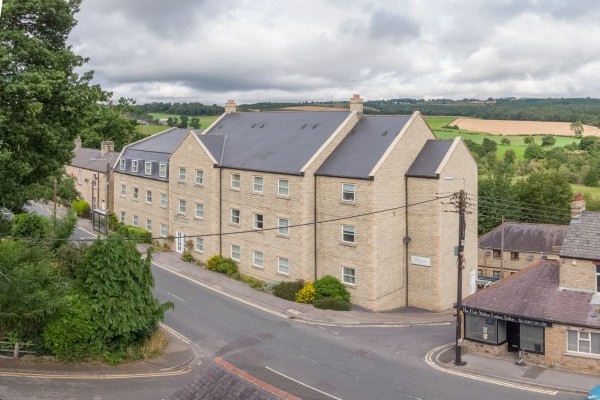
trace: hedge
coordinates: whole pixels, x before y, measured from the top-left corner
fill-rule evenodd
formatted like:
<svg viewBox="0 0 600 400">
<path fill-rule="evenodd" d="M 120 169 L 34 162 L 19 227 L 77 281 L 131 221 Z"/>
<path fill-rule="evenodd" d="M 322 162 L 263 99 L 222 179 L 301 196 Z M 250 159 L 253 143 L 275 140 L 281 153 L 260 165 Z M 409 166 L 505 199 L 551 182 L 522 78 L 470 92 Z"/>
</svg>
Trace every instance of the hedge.
<svg viewBox="0 0 600 400">
<path fill-rule="evenodd" d="M 297 280 L 290 282 L 280 282 L 273 287 L 273 294 L 277 297 L 285 299 L 291 301 L 296 301 L 296 293 L 302 289 L 304 285 L 304 280 Z"/>
<path fill-rule="evenodd" d="M 313 305 L 317 308 L 322 309 L 328 309 L 342 311 L 350 311 L 351 307 L 350 303 L 338 297 L 325 297 L 314 301 Z"/>
<path fill-rule="evenodd" d="M 132 239 L 137 239 L 138 242 L 143 243 L 151 243 L 152 236 L 150 232 L 144 229 L 138 227 L 122 224 L 118 226 L 116 231 L 126 237 Z"/>
<path fill-rule="evenodd" d="M 326 275 L 314 282 L 315 290 L 315 300 L 319 300 L 325 298 L 340 298 L 346 302 L 350 302 L 350 294 L 341 282 L 336 278 L 330 275 Z"/>
</svg>

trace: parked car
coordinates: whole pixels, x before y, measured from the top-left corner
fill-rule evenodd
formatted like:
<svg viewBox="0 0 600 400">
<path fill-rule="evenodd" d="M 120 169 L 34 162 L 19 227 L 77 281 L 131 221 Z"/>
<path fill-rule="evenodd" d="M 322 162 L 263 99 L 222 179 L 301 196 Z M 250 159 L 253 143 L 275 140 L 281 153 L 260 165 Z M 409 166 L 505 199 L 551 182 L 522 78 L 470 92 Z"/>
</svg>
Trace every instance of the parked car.
<svg viewBox="0 0 600 400">
<path fill-rule="evenodd" d="M 600 385 L 597 385 L 589 391 L 587 396 L 587 400 L 600 400 Z"/>
</svg>

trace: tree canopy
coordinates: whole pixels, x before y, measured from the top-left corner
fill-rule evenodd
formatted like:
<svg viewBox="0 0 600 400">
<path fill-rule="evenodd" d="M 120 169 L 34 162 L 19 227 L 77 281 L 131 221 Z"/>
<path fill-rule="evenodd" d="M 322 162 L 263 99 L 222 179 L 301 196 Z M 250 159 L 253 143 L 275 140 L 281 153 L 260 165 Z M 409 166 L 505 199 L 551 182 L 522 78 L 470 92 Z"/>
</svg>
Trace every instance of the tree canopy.
<svg viewBox="0 0 600 400">
<path fill-rule="evenodd" d="M 72 159 L 73 141 L 82 127 L 83 118 L 95 104 L 108 101 L 109 95 L 98 86 L 90 84 L 93 75 L 90 71 L 80 75 L 74 70 L 84 65 L 86 59 L 73 53 L 65 41 L 76 22 L 74 15 L 79 9 L 80 0 L 4 0 L 0 22 L 0 170 L 4 173 L 0 185 L 0 206 L 19 209 L 28 197 L 28 191 L 32 185 L 46 182 L 50 176 L 60 176 L 64 165 Z"/>
</svg>

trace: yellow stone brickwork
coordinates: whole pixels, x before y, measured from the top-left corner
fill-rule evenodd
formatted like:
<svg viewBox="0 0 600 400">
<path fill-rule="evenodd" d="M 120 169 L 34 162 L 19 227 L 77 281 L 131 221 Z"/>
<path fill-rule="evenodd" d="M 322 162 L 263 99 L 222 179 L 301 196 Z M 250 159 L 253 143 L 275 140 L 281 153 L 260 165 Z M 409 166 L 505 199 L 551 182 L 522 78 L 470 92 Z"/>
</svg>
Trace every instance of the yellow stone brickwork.
<svg viewBox="0 0 600 400">
<path fill-rule="evenodd" d="M 95 199 L 96 201 L 96 208 L 106 210 L 112 210 L 112 200 L 113 196 L 110 192 L 112 189 L 111 177 L 112 173 L 102 172 L 66 165 L 66 174 L 72 176 L 75 180 L 75 187 L 82 199 L 89 203 L 92 208 Z M 94 185 L 94 180 L 96 180 L 96 184 Z"/>
<path fill-rule="evenodd" d="M 588 260 L 576 259 L 561 257 L 560 266 L 560 287 L 590 291 L 596 292 L 596 265 L 600 264 L 600 263 Z"/>
</svg>

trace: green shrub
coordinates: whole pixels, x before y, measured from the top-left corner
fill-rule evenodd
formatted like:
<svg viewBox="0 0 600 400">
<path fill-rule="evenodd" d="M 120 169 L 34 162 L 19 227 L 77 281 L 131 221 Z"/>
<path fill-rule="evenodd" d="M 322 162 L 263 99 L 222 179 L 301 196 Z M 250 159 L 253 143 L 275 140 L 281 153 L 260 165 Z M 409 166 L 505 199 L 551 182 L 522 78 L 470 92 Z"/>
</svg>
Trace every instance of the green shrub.
<svg viewBox="0 0 600 400">
<path fill-rule="evenodd" d="M 248 275 L 240 275 L 240 280 L 246 283 L 251 287 L 254 289 L 261 289 L 265 284 L 265 282 L 263 281 Z"/>
<path fill-rule="evenodd" d="M 230 258 L 226 258 L 220 255 L 216 255 L 208 259 L 206 269 L 217 272 L 225 274 L 230 277 L 235 279 L 239 279 L 239 276 L 237 264 Z"/>
<path fill-rule="evenodd" d="M 46 347 L 59 359 L 64 360 L 80 360 L 97 357 L 101 354 L 103 346 L 100 336 L 96 329 L 96 325 L 92 321 L 92 317 L 94 313 L 92 304 L 86 297 L 79 295 L 72 295 L 68 297 L 68 306 L 62 316 L 46 326 L 43 334 Z"/>
<path fill-rule="evenodd" d="M 342 283 L 336 278 L 330 275 L 326 275 L 316 281 L 314 285 L 316 293 L 315 294 L 315 301 L 323 298 L 332 297 L 337 297 L 347 302 L 351 301 L 350 300 L 350 293 L 346 289 Z"/>
<path fill-rule="evenodd" d="M 73 203 L 73 207 L 77 215 L 82 218 L 88 218 L 90 213 L 91 209 L 90 205 L 84 200 L 75 200 Z"/>
<path fill-rule="evenodd" d="M 295 301 L 299 303 L 307 303 L 309 304 L 314 302 L 315 296 L 315 292 L 314 284 L 312 281 L 308 281 L 296 294 L 296 296 Z"/>
<path fill-rule="evenodd" d="M 304 284 L 304 280 L 295 280 L 297 281 L 288 282 L 284 281 L 280 282 L 273 287 L 273 294 L 277 297 L 285 299 L 291 301 L 295 301 L 296 297 L 296 293 L 303 288 Z"/>
<path fill-rule="evenodd" d="M 108 215 L 108 225 L 110 230 L 115 231 L 116 231 L 118 227 L 121 223 L 118 218 L 114 213 L 110 212 Z"/>
<path fill-rule="evenodd" d="M 31 238 L 38 239 L 46 236 L 49 231 L 50 227 L 49 221 L 46 217 L 33 213 L 29 214 L 18 214 L 14 217 L 11 232 L 12 236 L 23 238 Z"/>
<path fill-rule="evenodd" d="M 510 139 L 506 138 L 502 138 L 500 142 L 502 146 L 503 145 L 509 145 L 511 144 Z"/>
<path fill-rule="evenodd" d="M 120 224 L 117 228 L 116 232 L 130 239 L 135 239 L 140 243 L 151 243 L 151 232 L 141 228 L 124 224 Z"/>
<path fill-rule="evenodd" d="M 320 299 L 316 299 L 313 304 L 315 308 L 324 309 L 328 309 L 342 311 L 350 311 L 351 307 L 350 303 L 338 297 L 325 297 Z"/>
<path fill-rule="evenodd" d="M 194 262 L 195 260 L 195 259 L 192 254 L 188 249 L 185 249 L 181 257 L 183 261 L 188 262 Z"/>
</svg>

